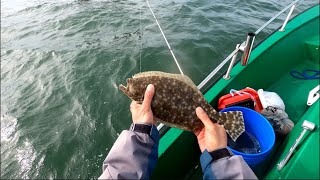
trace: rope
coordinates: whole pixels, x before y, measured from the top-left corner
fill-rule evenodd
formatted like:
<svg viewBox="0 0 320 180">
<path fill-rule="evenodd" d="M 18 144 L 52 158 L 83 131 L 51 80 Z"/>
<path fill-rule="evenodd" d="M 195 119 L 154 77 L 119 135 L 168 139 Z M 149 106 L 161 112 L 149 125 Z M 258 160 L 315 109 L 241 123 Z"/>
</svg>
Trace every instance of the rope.
<svg viewBox="0 0 320 180">
<path fill-rule="evenodd" d="M 177 66 L 181 74 L 184 75 L 184 74 L 174 54 L 170 46 L 164 33 L 163 32 L 163 31 L 153 11 L 148 1 L 149 0 L 146 0 L 146 2 L 156 22 L 158 26 L 165 41 L 168 47 L 169 51 L 170 51 L 173 58 L 174 59 Z"/>
<path fill-rule="evenodd" d="M 315 79 L 320 79 L 320 71 L 312 69 L 306 69 L 301 72 L 300 72 L 296 70 L 293 70 L 289 73 L 294 77 L 300 79 L 310 80 Z"/>
</svg>

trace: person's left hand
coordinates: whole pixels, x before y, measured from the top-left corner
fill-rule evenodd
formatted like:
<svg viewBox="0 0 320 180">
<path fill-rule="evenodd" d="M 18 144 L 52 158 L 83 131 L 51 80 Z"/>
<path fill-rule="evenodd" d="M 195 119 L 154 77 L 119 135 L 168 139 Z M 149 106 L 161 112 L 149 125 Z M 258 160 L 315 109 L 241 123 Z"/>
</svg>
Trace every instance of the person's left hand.
<svg viewBox="0 0 320 180">
<path fill-rule="evenodd" d="M 145 92 L 144 97 L 142 104 L 138 104 L 138 102 L 134 101 L 133 100 L 130 106 L 130 110 L 132 114 L 132 117 L 133 123 L 137 123 L 144 124 L 152 125 L 152 124 L 156 125 L 156 122 L 153 115 L 151 108 L 151 103 L 155 90 L 154 86 L 151 84 L 149 84 Z"/>
</svg>

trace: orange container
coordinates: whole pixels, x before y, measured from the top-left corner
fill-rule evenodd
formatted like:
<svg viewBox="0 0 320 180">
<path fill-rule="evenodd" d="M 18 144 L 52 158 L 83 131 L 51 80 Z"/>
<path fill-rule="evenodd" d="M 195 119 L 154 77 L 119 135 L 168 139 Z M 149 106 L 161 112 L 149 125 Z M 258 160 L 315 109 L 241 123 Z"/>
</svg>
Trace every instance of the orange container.
<svg viewBox="0 0 320 180">
<path fill-rule="evenodd" d="M 234 90 L 231 90 L 230 93 L 223 96 L 219 98 L 218 106 L 219 110 L 223 109 L 227 107 L 234 106 L 240 106 L 250 108 L 260 113 L 262 111 L 263 107 L 259 98 L 257 91 L 256 91 L 253 89 L 248 87 L 246 88 L 238 91 Z"/>
</svg>

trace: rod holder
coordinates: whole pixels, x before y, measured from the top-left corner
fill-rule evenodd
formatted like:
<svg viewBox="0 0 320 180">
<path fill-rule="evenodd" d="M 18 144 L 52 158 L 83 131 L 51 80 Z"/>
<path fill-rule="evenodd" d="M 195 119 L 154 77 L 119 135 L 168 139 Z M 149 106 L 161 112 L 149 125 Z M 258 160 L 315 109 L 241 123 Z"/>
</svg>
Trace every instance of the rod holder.
<svg viewBox="0 0 320 180">
<path fill-rule="evenodd" d="M 241 61 L 241 65 L 243 66 L 247 65 L 248 61 L 250 57 L 251 52 L 255 37 L 256 34 L 251 32 L 247 34 L 247 38 L 244 45 L 242 44 L 240 48 L 240 51 L 244 52 L 243 53 Z"/>
</svg>

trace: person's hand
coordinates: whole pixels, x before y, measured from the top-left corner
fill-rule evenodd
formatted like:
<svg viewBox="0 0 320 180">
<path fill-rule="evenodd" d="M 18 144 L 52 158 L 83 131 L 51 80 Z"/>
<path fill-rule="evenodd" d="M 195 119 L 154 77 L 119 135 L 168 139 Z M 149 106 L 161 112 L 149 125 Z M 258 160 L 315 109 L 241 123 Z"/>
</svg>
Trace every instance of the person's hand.
<svg viewBox="0 0 320 180">
<path fill-rule="evenodd" d="M 210 152 L 221 148 L 225 148 L 227 145 L 227 135 L 225 130 L 223 126 L 218 124 L 211 121 L 206 113 L 201 107 L 197 107 L 196 109 L 196 113 L 198 117 L 202 122 L 204 124 L 204 128 L 194 133 L 197 137 L 201 152 L 204 152 L 205 149 Z"/>
<path fill-rule="evenodd" d="M 151 125 L 154 124 L 156 125 L 156 120 L 155 122 L 154 117 L 151 108 L 151 103 L 155 90 L 154 86 L 151 84 L 150 83 L 147 87 L 147 88 L 144 95 L 144 99 L 142 103 L 143 104 L 138 104 L 138 102 L 134 101 L 133 100 L 130 106 L 130 110 L 132 114 L 132 117 L 133 123 L 138 123 Z"/>
</svg>

